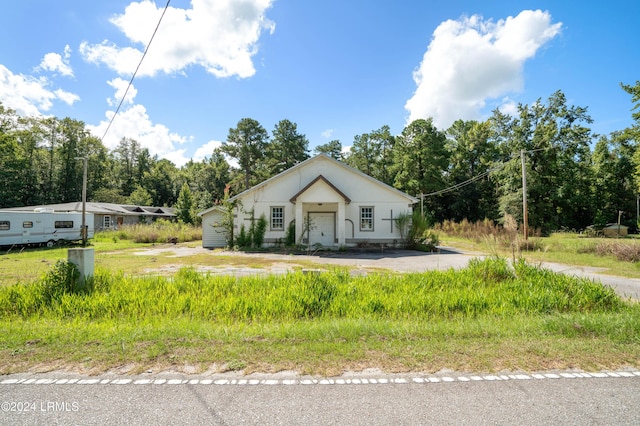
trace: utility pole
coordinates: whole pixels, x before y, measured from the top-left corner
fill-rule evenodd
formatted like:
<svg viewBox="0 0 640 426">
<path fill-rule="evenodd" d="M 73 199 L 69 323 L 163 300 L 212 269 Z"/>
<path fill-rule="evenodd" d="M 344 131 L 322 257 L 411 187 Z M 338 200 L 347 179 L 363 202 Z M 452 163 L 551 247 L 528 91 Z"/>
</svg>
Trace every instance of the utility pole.
<svg viewBox="0 0 640 426">
<path fill-rule="evenodd" d="M 617 231 L 618 237 L 620 237 L 620 233 L 621 219 L 621 215 L 625 212 L 621 210 L 619 210 L 618 215 L 617 227 Z"/>
<path fill-rule="evenodd" d="M 525 150 L 522 149 L 520 153 L 521 154 L 522 174 L 522 181 L 523 203 L 523 228 L 524 240 L 527 241 L 528 239 L 528 217 L 527 194 L 527 184 L 526 173 L 525 154 Z"/>
<path fill-rule="evenodd" d="M 88 156 L 74 158 L 78 160 L 83 160 L 83 176 L 82 199 L 82 229 L 81 233 L 82 239 L 82 248 L 69 248 L 68 253 L 68 262 L 73 263 L 78 269 L 81 278 L 81 282 L 85 283 L 88 278 L 94 275 L 94 269 L 95 265 L 94 258 L 94 249 L 87 247 L 87 243 L 88 231 L 86 221 L 87 169 Z"/>
<path fill-rule="evenodd" d="M 82 237 L 82 246 L 86 248 L 87 242 L 87 238 L 86 215 L 86 203 L 87 181 L 87 169 L 88 157 L 74 157 L 78 160 L 83 160 L 83 175 L 82 198 L 82 229 L 81 233 Z"/>
</svg>

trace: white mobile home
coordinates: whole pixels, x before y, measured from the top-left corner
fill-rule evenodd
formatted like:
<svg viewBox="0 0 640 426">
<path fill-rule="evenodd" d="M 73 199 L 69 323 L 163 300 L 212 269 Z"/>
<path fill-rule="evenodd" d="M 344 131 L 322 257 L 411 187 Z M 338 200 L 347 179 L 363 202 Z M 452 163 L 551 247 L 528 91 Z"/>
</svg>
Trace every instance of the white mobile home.
<svg viewBox="0 0 640 426">
<path fill-rule="evenodd" d="M 362 244 L 381 244 L 393 246 L 402 244 L 402 236 L 394 221 L 399 215 L 411 214 L 413 206 L 418 199 L 389 186 L 324 154 L 319 154 L 235 196 L 230 200 L 237 201 L 239 206 L 234 213 L 234 227 L 236 237 L 242 226 L 249 228 L 252 220 L 264 215 L 268 223 L 264 241 L 264 245 L 273 245 L 285 239 L 290 225 L 295 226 L 295 241 L 310 246 L 333 248 L 356 246 Z M 226 240 L 223 229 L 219 226 L 221 211 L 217 206 L 199 213 L 203 220 L 203 247 L 222 247 Z"/>
<path fill-rule="evenodd" d="M 142 223 L 151 223 L 158 219 L 163 219 L 172 221 L 176 219 L 175 208 L 130 205 L 96 202 L 87 202 L 85 206 L 87 214 L 92 213 L 94 217 L 92 224 L 91 230 L 98 231 L 105 229 L 116 229 L 124 225 L 132 225 Z M 0 213 L 7 211 L 19 211 L 32 212 L 37 209 L 41 210 L 45 209 L 57 212 L 78 212 L 82 210 L 82 201 L 76 202 L 18 207 L 0 209 Z"/>
<path fill-rule="evenodd" d="M 82 213 L 76 212 L 58 212 L 48 209 L 37 209 L 31 212 L 15 211 L 0 211 L 0 246 L 23 245 L 44 245 L 51 247 L 60 242 L 82 240 Z M 94 215 L 87 213 L 85 217 L 86 225 L 88 229 L 87 238 L 93 237 L 94 221 Z"/>
</svg>

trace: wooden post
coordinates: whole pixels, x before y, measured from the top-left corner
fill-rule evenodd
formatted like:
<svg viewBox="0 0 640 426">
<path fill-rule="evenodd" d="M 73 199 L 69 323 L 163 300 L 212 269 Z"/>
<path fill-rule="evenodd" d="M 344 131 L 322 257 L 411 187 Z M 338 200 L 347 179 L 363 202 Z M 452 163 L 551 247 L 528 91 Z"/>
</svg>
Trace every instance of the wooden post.
<svg viewBox="0 0 640 426">
<path fill-rule="evenodd" d="M 528 217 L 527 194 L 527 185 L 526 172 L 525 155 L 525 151 L 521 150 L 522 177 L 523 206 L 523 230 L 524 240 L 527 241 L 528 239 Z"/>
<path fill-rule="evenodd" d="M 74 157 L 78 160 L 83 160 L 83 174 L 82 197 L 82 226 L 81 230 L 82 242 L 82 246 L 86 248 L 88 232 L 86 224 L 86 207 L 87 185 L 87 175 L 88 157 L 86 156 L 84 157 Z"/>
</svg>

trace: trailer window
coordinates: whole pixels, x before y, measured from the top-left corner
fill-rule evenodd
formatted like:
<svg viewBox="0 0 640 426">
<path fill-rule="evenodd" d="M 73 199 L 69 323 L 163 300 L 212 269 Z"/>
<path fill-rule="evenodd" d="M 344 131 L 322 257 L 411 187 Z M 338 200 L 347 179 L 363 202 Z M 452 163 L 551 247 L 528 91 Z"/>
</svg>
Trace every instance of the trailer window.
<svg viewBox="0 0 640 426">
<path fill-rule="evenodd" d="M 0 221 L 0 230 L 10 230 L 10 221 Z"/>
<path fill-rule="evenodd" d="M 23 228 L 33 228 L 33 222 L 31 221 L 24 221 L 23 224 Z"/>
<path fill-rule="evenodd" d="M 111 226 L 111 217 L 107 215 L 103 217 L 103 228 L 110 228 Z"/>
<path fill-rule="evenodd" d="M 56 229 L 63 228 L 73 228 L 74 223 L 72 222 L 74 221 L 55 221 L 55 223 L 54 225 Z"/>
</svg>

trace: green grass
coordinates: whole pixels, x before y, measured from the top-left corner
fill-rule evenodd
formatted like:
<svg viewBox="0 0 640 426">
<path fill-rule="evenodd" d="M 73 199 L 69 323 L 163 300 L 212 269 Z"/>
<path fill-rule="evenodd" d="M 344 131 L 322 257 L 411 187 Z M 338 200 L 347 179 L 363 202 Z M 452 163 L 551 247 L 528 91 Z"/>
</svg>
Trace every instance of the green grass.
<svg viewBox="0 0 640 426">
<path fill-rule="evenodd" d="M 184 266 L 231 267 L 266 268 L 274 265 L 277 261 L 257 257 L 237 256 L 215 252 L 209 252 L 181 257 L 175 257 L 175 252 L 184 247 L 201 247 L 202 241 L 171 244 L 134 243 L 130 240 L 93 240 L 91 245 L 94 249 L 95 266 L 116 273 L 121 273 L 132 275 L 156 274 L 170 266 L 173 270 L 177 270 Z M 68 247 L 62 247 L 49 249 L 43 248 L 16 250 L 0 255 L 0 286 L 18 283 L 27 283 L 40 279 L 58 260 L 68 260 Z M 314 264 L 292 258 L 289 263 L 300 268 L 314 265 Z M 151 255 L 143 253 L 151 249 L 163 249 L 159 253 Z"/>
<path fill-rule="evenodd" d="M 618 239 L 592 238 L 573 233 L 555 233 L 548 237 L 531 237 L 530 239 L 537 248 L 530 251 L 524 251 L 512 248 L 502 240 L 489 236 L 480 236 L 476 238 L 468 238 L 440 233 L 441 245 L 454 247 L 463 250 L 510 257 L 526 258 L 530 263 L 550 262 L 598 268 L 602 269 L 601 273 L 622 276 L 632 278 L 640 278 L 640 262 L 619 260 L 616 256 L 598 251 L 601 246 L 618 245 L 623 245 L 636 249 L 640 242 L 636 238 L 632 237 Z"/>
<path fill-rule="evenodd" d="M 355 277 L 343 269 L 320 274 L 291 273 L 287 275 L 237 278 L 206 275 L 187 267 L 172 277 L 132 277 L 100 270 L 86 286 L 76 287 L 65 264 L 58 264 L 38 282 L 0 287 L 0 374 L 32 369 L 45 370 L 71 367 L 92 373 L 125 367 L 131 372 L 190 366 L 197 371 L 215 369 L 271 372 L 290 369 L 310 374 L 334 375 L 345 371 L 375 367 L 387 371 L 436 371 L 446 368 L 463 371 L 538 370 L 556 368 L 581 368 L 587 371 L 640 365 L 640 306 L 620 299 L 612 290 L 587 280 L 557 274 L 519 262 L 513 270 L 503 258 L 472 262 L 466 270 L 407 274 L 376 274 Z"/>
<path fill-rule="evenodd" d="M 170 222 L 165 220 L 159 219 L 150 224 L 125 225 L 116 230 L 104 230 L 96 233 L 93 240 L 101 242 L 110 240 L 116 242 L 119 240 L 128 240 L 137 243 L 165 243 L 170 241 L 181 242 L 186 242 L 200 240 L 202 239 L 202 227 L 176 222 Z"/>
</svg>

